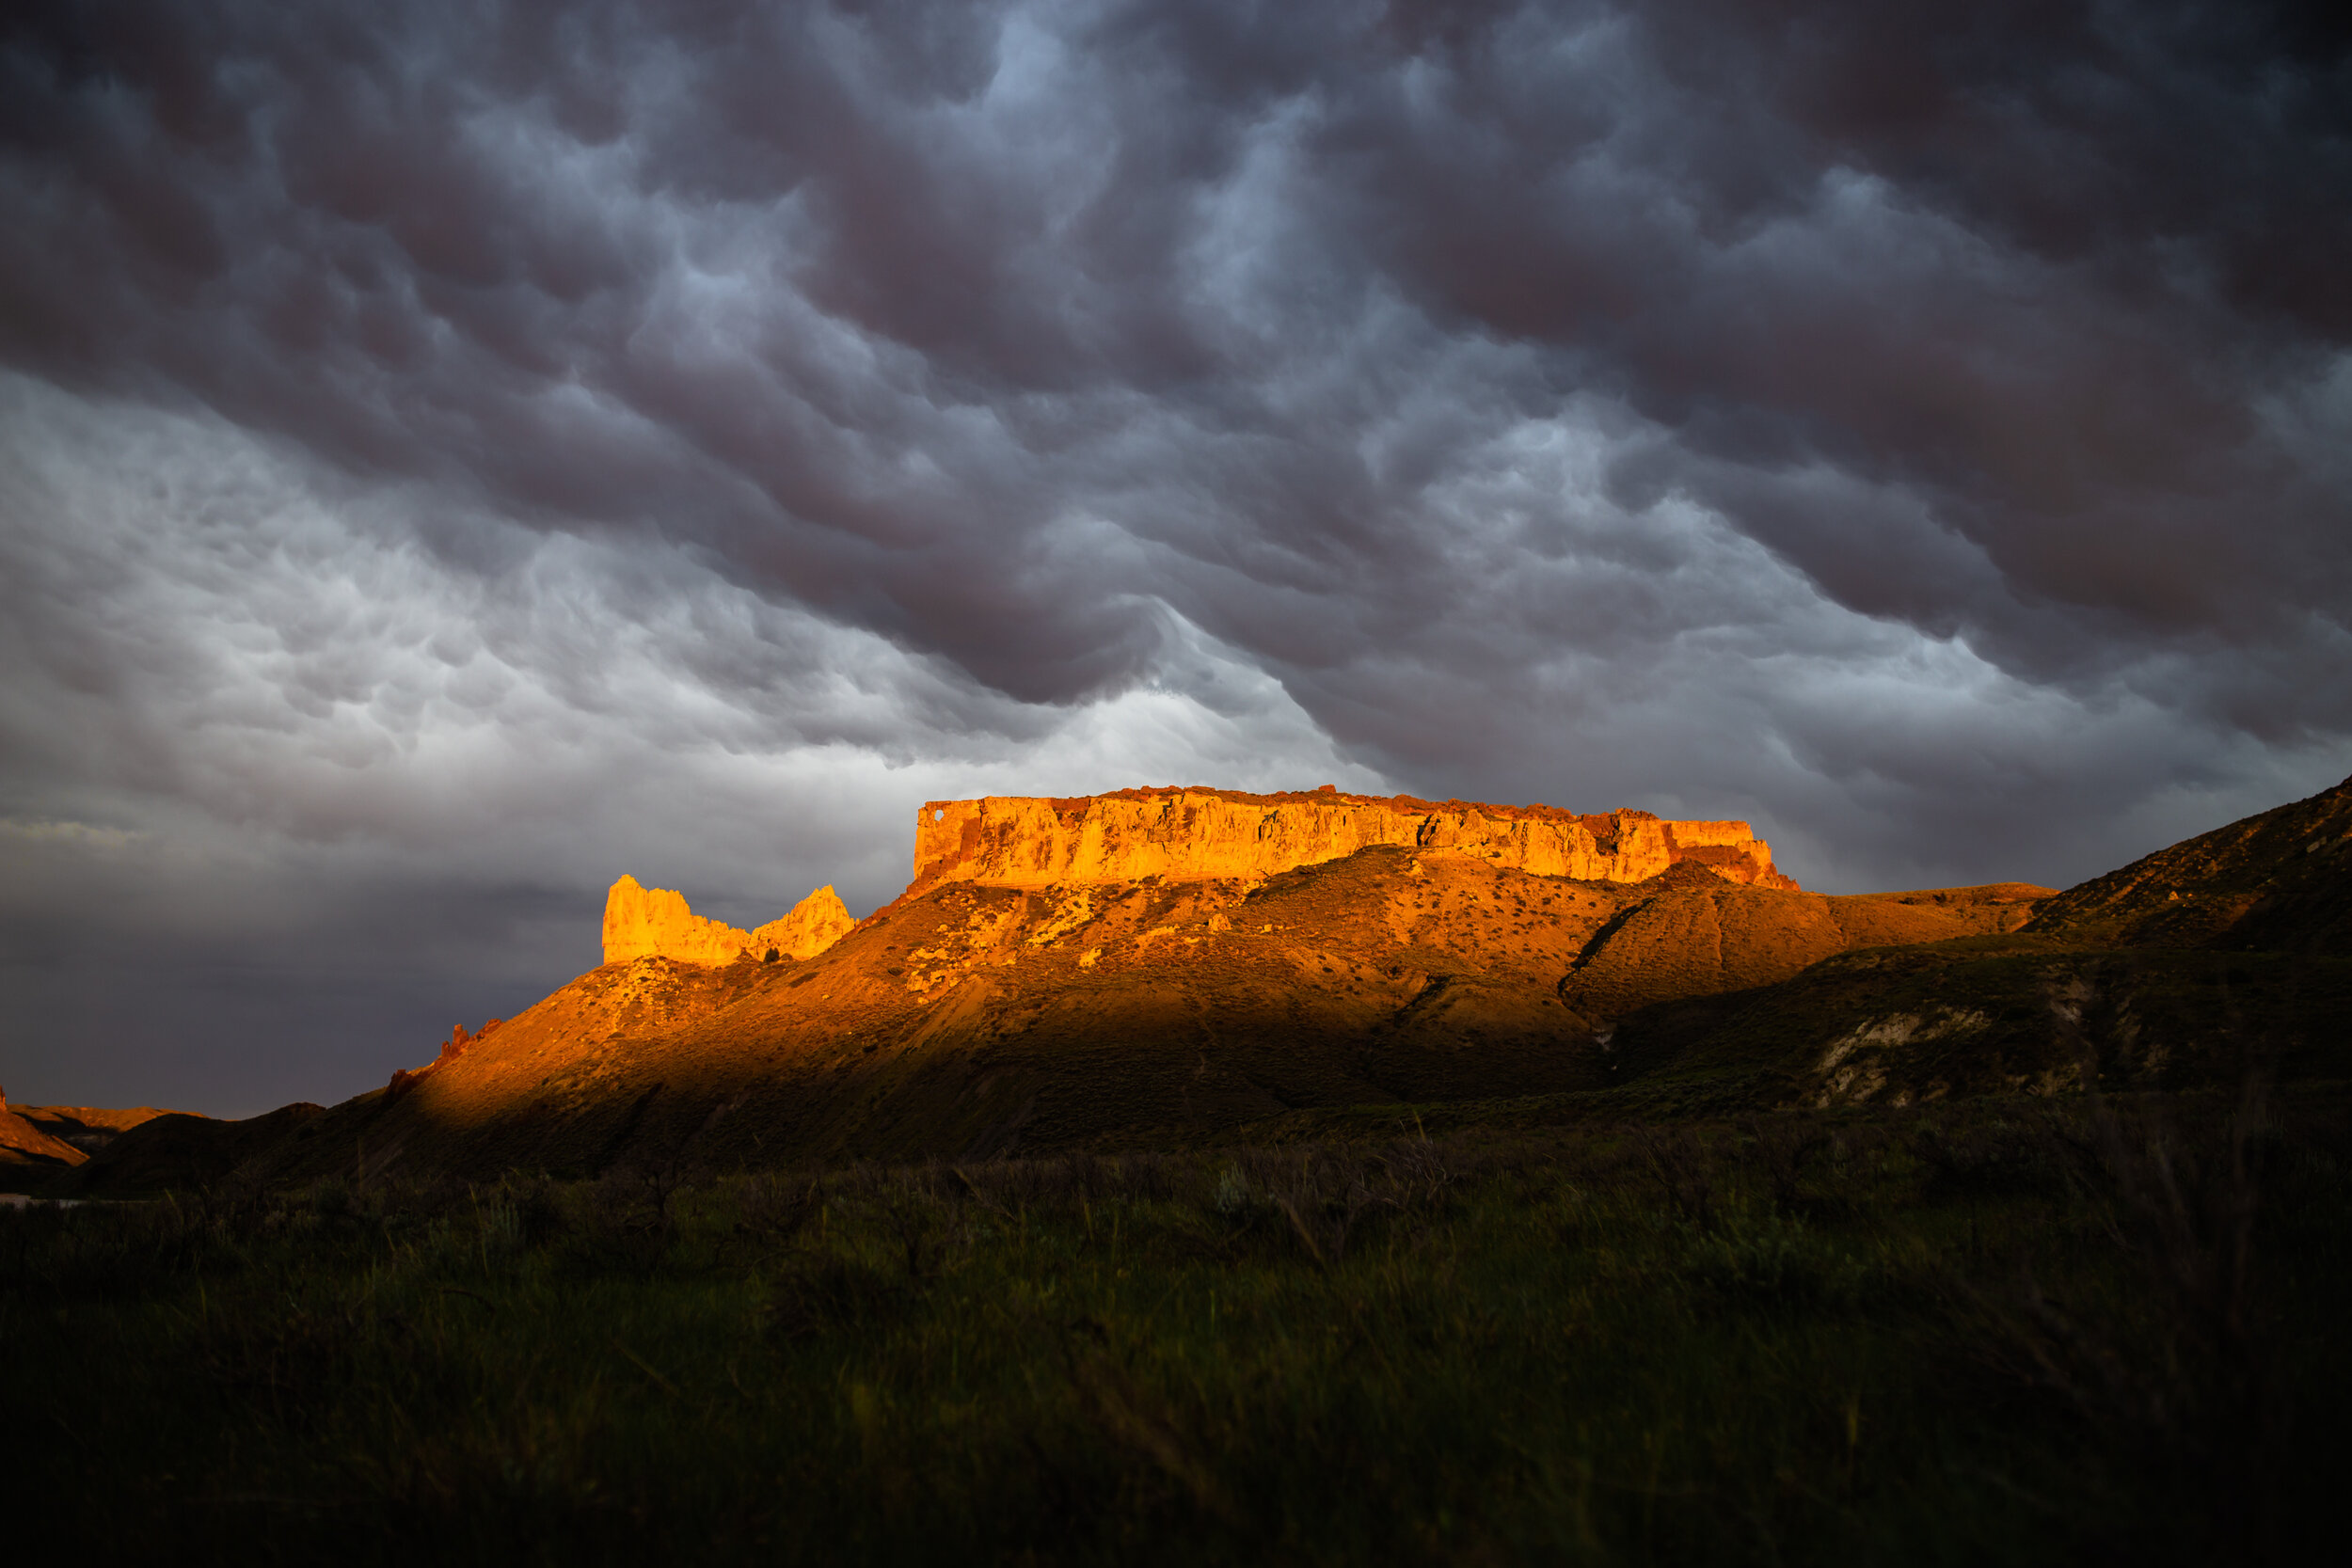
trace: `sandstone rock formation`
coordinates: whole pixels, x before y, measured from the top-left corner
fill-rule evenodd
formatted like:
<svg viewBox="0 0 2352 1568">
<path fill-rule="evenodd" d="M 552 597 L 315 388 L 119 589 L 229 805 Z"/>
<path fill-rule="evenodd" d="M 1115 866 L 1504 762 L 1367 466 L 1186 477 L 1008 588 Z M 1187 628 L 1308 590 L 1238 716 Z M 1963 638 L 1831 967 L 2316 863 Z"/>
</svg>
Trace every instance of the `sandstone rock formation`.
<svg viewBox="0 0 2352 1568">
<path fill-rule="evenodd" d="M 787 913 L 751 931 L 745 949 L 757 959 L 772 949 L 782 958 L 805 958 L 818 956 L 849 932 L 856 924 L 831 883 L 815 890 Z"/>
<path fill-rule="evenodd" d="M 132 1196 L 240 1172 L 279 1182 L 405 1172 L 489 1180 L 516 1167 L 592 1176 L 617 1169 L 990 1156 L 1134 1139 L 1286 1136 L 1311 1114 L 1359 1129 L 1404 1125 L 1407 1108 L 1457 1101 L 1616 1117 L 1640 1103 L 1702 1109 L 2055 1092 L 2079 1081 L 2070 1045 L 2049 1023 L 2053 974 L 2094 978 L 2131 1037 L 2110 1064 L 2121 1084 L 2164 1088 L 2212 1081 L 2237 1038 L 2286 1041 L 2288 1069 L 2313 1082 L 2352 1080 L 2335 1015 L 2352 982 L 2352 956 L 2332 957 L 2352 918 L 2352 781 L 2333 792 L 2193 841 L 2060 896 L 2026 882 L 1835 897 L 1793 888 L 1743 824 L 1315 794 L 1262 797 L 1164 788 L 1067 800 L 990 800 L 928 805 L 909 894 L 854 924 L 828 887 L 783 920 L 746 933 L 693 915 L 683 896 L 621 879 L 607 908 L 605 964 L 479 1037 L 462 1033 L 405 1089 L 234 1124 L 161 1117 L 71 1168 L 37 1173 L 48 1196 Z M 809 962 L 759 964 L 771 943 Z"/>
<path fill-rule="evenodd" d="M 687 1157 L 720 1166 L 855 1159 L 975 1159 L 1138 1134 L 1207 1138 L 1322 1107 L 1405 1106 L 1605 1091 L 1680 1053 L 1680 1045 L 1629 1051 L 1646 1006 L 1704 1007 L 1718 993 L 1749 994 L 1864 943 L 1949 942 L 2013 925 L 2044 890 L 2010 887 L 1850 898 L 1737 884 L 1689 860 L 1645 882 L 1580 881 L 1495 865 L 1472 855 L 1375 845 L 1357 853 L 1262 877 L 1005 887 L 955 879 L 880 910 L 810 961 L 711 965 L 654 955 L 601 966 L 416 1075 L 403 1094 L 364 1096 L 290 1131 L 272 1156 L 271 1180 L 429 1171 L 488 1180 L 515 1166 L 591 1175 L 633 1163 L 651 1168 Z M 125 1196 L 151 1189 L 163 1153 L 226 1164 L 230 1128 L 199 1134 L 182 1126 L 41 1178 L 50 1196 Z"/>
<path fill-rule="evenodd" d="M 604 962 L 611 963 L 656 956 L 706 966 L 724 966 L 745 952 L 758 959 L 772 950 L 780 957 L 809 958 L 828 948 L 855 924 L 831 884 L 817 889 L 787 914 L 749 932 L 695 915 L 680 892 L 644 888 L 626 874 L 610 889 L 603 925 Z"/>
<path fill-rule="evenodd" d="M 1527 807 L 1343 795 L 1327 786 L 1312 793 L 1255 795 L 1202 788 L 1136 789 L 1083 799 L 999 798 L 926 802 L 919 815 L 911 897 L 949 881 L 1024 887 L 1134 881 L 1155 876 L 1170 881 L 1261 878 L 1383 846 L 1468 855 L 1498 867 L 1590 881 L 1637 882 L 1679 863 L 1697 863 L 1727 881 L 1792 892 L 1798 884 L 1773 869 L 1770 849 L 1742 821 L 1675 821 L 1636 810 L 1584 816 L 1540 804 Z"/>
</svg>

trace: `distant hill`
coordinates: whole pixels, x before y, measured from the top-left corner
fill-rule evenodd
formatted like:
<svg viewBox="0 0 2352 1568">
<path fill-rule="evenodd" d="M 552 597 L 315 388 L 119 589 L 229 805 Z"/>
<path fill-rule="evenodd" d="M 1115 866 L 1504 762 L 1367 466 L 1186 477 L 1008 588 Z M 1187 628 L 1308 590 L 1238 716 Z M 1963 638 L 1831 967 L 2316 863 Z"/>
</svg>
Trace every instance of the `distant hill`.
<svg viewBox="0 0 2352 1568">
<path fill-rule="evenodd" d="M 691 952 L 733 954 L 723 965 L 660 953 L 617 958 L 367 1096 L 234 1124 L 168 1117 L 130 1131 L 50 1190 L 130 1193 L 226 1173 L 289 1181 L 327 1174 L 488 1177 L 516 1167 L 588 1176 L 619 1165 L 730 1165 L 864 1159 L 964 1159 L 1074 1146 L 1212 1139 L 1295 1118 L 1508 1100 L 1564 1115 L 1792 1104 L 1899 1103 L 1965 1094 L 2070 1092 L 2080 1068 L 2051 1009 L 2067 1008 L 2106 1048 L 2101 1069 L 2118 1084 L 2168 1088 L 2214 1080 L 2250 1047 L 2281 1055 L 2291 1072 L 2343 1075 L 2334 1022 L 2352 994 L 2343 924 L 2352 812 L 2344 787 L 2202 836 L 2061 895 L 2026 883 L 1835 897 L 1797 890 L 1742 825 L 1478 806 L 1152 790 L 1072 801 L 928 803 L 911 893 L 849 928 L 816 930 L 805 959 L 710 942 L 680 895 L 660 922 L 628 923 L 633 952 L 675 930 Z M 1625 879 L 1534 870 L 1571 857 Z M 613 895 L 635 908 L 651 895 L 626 878 Z M 1187 847 L 1186 823 L 1211 825 L 1214 843 Z"/>
<path fill-rule="evenodd" d="M 51 1171 L 78 1165 L 121 1132 L 167 1113 L 146 1107 L 132 1109 L 11 1105 L 0 1092 L 0 1191 L 13 1191 L 39 1184 Z"/>
<path fill-rule="evenodd" d="M 47 1168 L 79 1164 L 87 1155 L 53 1135 L 21 1115 L 0 1107 L 0 1169 L 27 1166 Z"/>
</svg>

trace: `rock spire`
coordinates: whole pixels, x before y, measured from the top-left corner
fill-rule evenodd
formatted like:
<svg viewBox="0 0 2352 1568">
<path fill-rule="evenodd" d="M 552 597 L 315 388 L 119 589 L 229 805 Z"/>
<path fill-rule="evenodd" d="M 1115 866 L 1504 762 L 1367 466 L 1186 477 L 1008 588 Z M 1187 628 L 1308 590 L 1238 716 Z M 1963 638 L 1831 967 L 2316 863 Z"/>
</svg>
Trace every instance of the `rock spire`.
<svg viewBox="0 0 2352 1568">
<path fill-rule="evenodd" d="M 644 957 L 661 957 L 707 966 L 723 966 L 747 951 L 756 960 L 772 949 L 781 957 L 804 959 L 823 951 L 856 924 L 831 884 L 816 889 L 786 915 L 748 932 L 692 913 L 686 898 L 676 891 L 645 888 L 626 874 L 610 889 L 603 925 L 604 962 L 611 963 Z"/>
</svg>

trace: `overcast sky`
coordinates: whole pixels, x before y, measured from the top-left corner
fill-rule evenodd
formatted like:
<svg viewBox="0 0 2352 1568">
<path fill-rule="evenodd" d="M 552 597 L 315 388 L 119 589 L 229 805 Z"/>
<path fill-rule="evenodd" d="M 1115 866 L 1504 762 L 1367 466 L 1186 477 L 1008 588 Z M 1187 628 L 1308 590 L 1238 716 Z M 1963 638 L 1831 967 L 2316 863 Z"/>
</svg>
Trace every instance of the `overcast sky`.
<svg viewBox="0 0 2352 1568">
<path fill-rule="evenodd" d="M 902 887 L 921 800 L 1169 784 L 1354 789 L 1751 819 L 1806 886 L 1840 892 L 2022 879 L 2063 885 L 2352 772 L 2352 60 L 2328 7 L 1676 0 L 1649 5 L 448 3 L 15 3 L 0 26 L 0 1082 L 15 1099 L 247 1112 L 354 1093 L 595 964 L 603 888 L 624 871 L 747 925 L 833 881 L 861 914 Z"/>
</svg>

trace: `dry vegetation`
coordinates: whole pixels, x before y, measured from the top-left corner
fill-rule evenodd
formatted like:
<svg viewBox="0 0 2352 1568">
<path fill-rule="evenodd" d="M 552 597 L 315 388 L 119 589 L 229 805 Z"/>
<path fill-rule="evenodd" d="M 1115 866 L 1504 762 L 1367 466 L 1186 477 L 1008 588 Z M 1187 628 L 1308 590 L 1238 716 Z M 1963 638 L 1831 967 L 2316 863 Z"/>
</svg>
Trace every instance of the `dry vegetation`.
<svg viewBox="0 0 2352 1568">
<path fill-rule="evenodd" d="M 2332 1499 L 2350 1365 L 2337 1330 L 2352 1193 L 2337 1120 L 2205 1099 L 2022 1102 L 1426 1136 L 1407 1116 L 1375 1136 L 1180 1152 L 720 1174 L 677 1167 L 426 1188 L 334 1179 L 275 1193 L 226 1184 L 154 1204 L 0 1213 L 0 1344 L 8 1345 L 8 1473 L 83 1556 L 393 1560 L 2281 1560 Z"/>
</svg>

